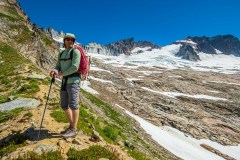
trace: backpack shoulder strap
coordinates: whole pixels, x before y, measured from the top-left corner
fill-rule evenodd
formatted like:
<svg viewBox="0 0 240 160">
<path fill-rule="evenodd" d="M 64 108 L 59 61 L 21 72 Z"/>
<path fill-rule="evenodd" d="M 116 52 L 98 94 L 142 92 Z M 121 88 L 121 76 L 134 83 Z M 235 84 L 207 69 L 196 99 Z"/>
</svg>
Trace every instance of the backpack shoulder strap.
<svg viewBox="0 0 240 160">
<path fill-rule="evenodd" d="M 76 48 L 73 48 L 70 53 L 70 58 L 72 61 L 73 57 L 73 53 L 75 49 Z"/>
<path fill-rule="evenodd" d="M 65 50 L 63 50 L 60 54 L 60 60 L 63 53 Z"/>
</svg>

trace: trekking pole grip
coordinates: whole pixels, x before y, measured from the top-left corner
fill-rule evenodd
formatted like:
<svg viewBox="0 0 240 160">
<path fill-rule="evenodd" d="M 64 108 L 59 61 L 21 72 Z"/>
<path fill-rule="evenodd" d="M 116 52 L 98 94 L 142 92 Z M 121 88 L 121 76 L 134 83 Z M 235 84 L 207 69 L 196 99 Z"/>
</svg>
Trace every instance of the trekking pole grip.
<svg viewBox="0 0 240 160">
<path fill-rule="evenodd" d="M 55 82 L 55 78 L 54 76 L 51 80 L 51 83 L 54 83 Z"/>
</svg>

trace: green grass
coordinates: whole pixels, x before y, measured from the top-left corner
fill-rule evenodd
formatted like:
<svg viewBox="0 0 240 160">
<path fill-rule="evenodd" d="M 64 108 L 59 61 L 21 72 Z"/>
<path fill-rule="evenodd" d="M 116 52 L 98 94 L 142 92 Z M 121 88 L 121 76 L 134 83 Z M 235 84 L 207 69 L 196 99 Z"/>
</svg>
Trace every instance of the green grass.
<svg viewBox="0 0 240 160">
<path fill-rule="evenodd" d="M 0 96 L 0 103 L 3 103 L 8 101 L 8 95 L 4 95 Z"/>
<path fill-rule="evenodd" d="M 30 112 L 27 113 L 23 115 L 25 116 L 22 117 L 29 117 L 29 118 L 33 116 L 34 115 Z"/>
<path fill-rule="evenodd" d="M 46 77 L 42 82 L 42 84 L 47 85 L 49 85 L 51 81 L 52 80 L 48 77 Z"/>
<path fill-rule="evenodd" d="M 13 16 L 10 16 L 15 18 L 15 19 L 24 21 L 24 18 L 18 14 L 17 10 L 13 7 L 9 6 L 5 6 L 6 9 L 8 13 L 9 13 Z"/>
<path fill-rule="evenodd" d="M 34 67 L 32 68 L 37 68 L 31 64 L 30 60 L 27 59 L 22 56 L 13 48 L 7 44 L 3 43 L 0 43 L 0 54 L 4 62 L 0 64 L 1 71 L 0 74 L 0 84 L 3 84 L 2 90 L 9 91 L 5 93 L 7 94 L 1 96 L 0 99 L 0 103 L 3 103 L 7 101 L 7 97 L 11 95 L 16 96 L 31 97 L 35 96 L 33 95 L 40 90 L 39 87 L 40 82 L 39 80 L 31 79 L 24 79 L 24 77 L 16 75 L 18 70 L 17 68 L 16 70 L 16 66 L 20 66 L 20 68 L 24 68 L 25 64 Z M 22 85 L 20 89 L 16 90 L 16 88 L 20 85 Z"/>
<path fill-rule="evenodd" d="M 2 123 L 8 120 L 18 116 L 20 113 L 20 112 L 24 110 L 23 108 L 17 108 L 15 109 L 14 109 L 10 111 L 4 112 L 0 112 L 0 123 Z"/>
<path fill-rule="evenodd" d="M 39 85 L 39 81 L 35 79 L 31 79 L 28 84 L 24 84 L 20 89 L 16 91 L 16 94 L 23 94 L 32 95 L 37 92 L 40 91 Z"/>
<path fill-rule="evenodd" d="M 110 125 L 108 125 L 104 127 L 103 132 L 107 137 L 114 141 L 117 139 L 118 135 L 121 135 L 118 133 L 120 133 L 118 129 L 115 128 Z"/>
<path fill-rule="evenodd" d="M 4 143 L 0 144 L 0 158 L 7 155 L 12 152 L 16 150 L 17 148 L 22 147 L 26 145 L 25 141 L 27 140 L 27 137 L 22 135 L 18 133 L 16 134 L 6 143 Z"/>
<path fill-rule="evenodd" d="M 121 135 L 117 128 L 115 126 L 111 125 L 110 125 L 105 121 L 102 118 L 94 116 L 87 108 L 86 105 L 84 105 L 82 104 L 79 110 L 79 118 L 77 126 L 78 130 L 79 130 L 83 131 L 86 135 L 91 136 L 92 132 L 92 130 L 89 126 L 90 123 L 94 125 L 95 129 L 100 135 L 104 140 L 110 143 L 116 142 L 117 137 L 120 135 Z M 64 112 L 64 111 L 56 106 L 55 106 L 52 111 L 51 116 L 58 122 L 68 123 L 68 121 Z M 106 126 L 106 125 L 108 126 L 105 130 L 100 126 Z"/>
<path fill-rule="evenodd" d="M 23 25 L 20 25 L 19 28 L 19 34 L 16 40 L 17 40 L 17 42 L 22 44 L 30 40 L 31 40 L 32 36 L 33 36 L 33 32 L 28 29 L 27 26 Z"/>
<path fill-rule="evenodd" d="M 0 43 L 0 54 L 4 62 L 5 63 L 1 63 L 0 66 L 1 70 L 0 75 L 2 77 L 1 80 L 4 79 L 10 75 L 16 74 L 13 72 L 17 70 L 13 67 L 15 67 L 21 64 L 30 63 L 30 61 L 26 59 L 22 56 L 13 48 L 7 44 L 3 43 Z"/>
<path fill-rule="evenodd" d="M 118 124 L 125 127 L 125 129 L 128 129 L 129 127 L 127 125 L 129 121 L 124 118 L 121 114 L 116 111 L 107 103 L 98 98 L 91 94 L 87 92 L 82 89 L 81 90 L 81 91 L 85 97 L 89 99 L 92 103 L 101 108 L 102 108 L 105 113 L 105 115 L 112 119 L 113 120 Z"/>
<path fill-rule="evenodd" d="M 75 149 L 70 149 L 67 154 L 68 156 L 68 160 L 99 160 L 101 158 L 106 158 L 110 160 L 118 160 L 118 157 L 109 151 L 105 148 L 101 146 L 97 145 L 93 146 L 92 146 L 87 149 L 84 149 L 80 151 L 76 151 Z"/>
<path fill-rule="evenodd" d="M 18 19 L 13 17 L 0 12 L 0 17 L 2 17 L 6 18 L 10 21 L 14 22 L 18 20 Z"/>
<path fill-rule="evenodd" d="M 5 11 L 8 12 L 7 14 L 3 13 L 0 12 L 0 17 L 3 17 L 8 19 L 9 21 L 13 22 L 20 21 L 18 20 L 24 21 L 24 18 L 20 16 L 15 8 L 10 6 L 3 6 L 5 7 Z"/>
<path fill-rule="evenodd" d="M 40 33 L 41 38 L 45 44 L 45 45 L 49 47 L 52 43 L 52 42 L 48 36 L 43 33 Z"/>
<path fill-rule="evenodd" d="M 53 152 L 44 152 L 40 155 L 37 154 L 33 152 L 28 152 L 26 155 L 18 157 L 18 158 L 12 160 L 64 160 L 64 159 L 61 155 L 60 151 L 55 151 Z"/>
<path fill-rule="evenodd" d="M 143 153 L 136 150 L 133 151 L 129 150 L 128 152 L 131 156 L 132 157 L 136 159 L 137 160 L 152 160 L 149 158 Z"/>
</svg>

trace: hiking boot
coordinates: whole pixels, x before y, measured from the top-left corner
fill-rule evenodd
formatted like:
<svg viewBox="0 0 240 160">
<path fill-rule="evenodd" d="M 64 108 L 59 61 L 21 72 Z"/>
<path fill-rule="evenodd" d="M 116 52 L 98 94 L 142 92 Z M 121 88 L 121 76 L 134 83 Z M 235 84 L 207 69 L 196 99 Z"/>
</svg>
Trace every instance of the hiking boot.
<svg viewBox="0 0 240 160">
<path fill-rule="evenodd" d="M 77 130 L 76 130 L 72 128 L 71 128 L 67 130 L 67 132 L 62 135 L 64 138 L 75 137 L 77 134 Z"/>
<path fill-rule="evenodd" d="M 69 127 L 60 132 L 60 134 L 65 134 L 70 128 L 71 130 L 71 126 L 69 126 Z"/>
</svg>

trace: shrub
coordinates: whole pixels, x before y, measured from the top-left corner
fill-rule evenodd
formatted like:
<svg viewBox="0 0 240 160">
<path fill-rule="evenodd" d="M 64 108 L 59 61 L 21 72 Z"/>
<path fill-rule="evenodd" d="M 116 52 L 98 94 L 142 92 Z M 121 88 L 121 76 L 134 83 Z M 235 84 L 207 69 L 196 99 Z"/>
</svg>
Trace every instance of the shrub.
<svg viewBox="0 0 240 160">
<path fill-rule="evenodd" d="M 104 127 L 103 132 L 106 136 L 114 141 L 117 139 L 119 132 L 118 130 L 109 125 L 108 125 Z"/>
</svg>

